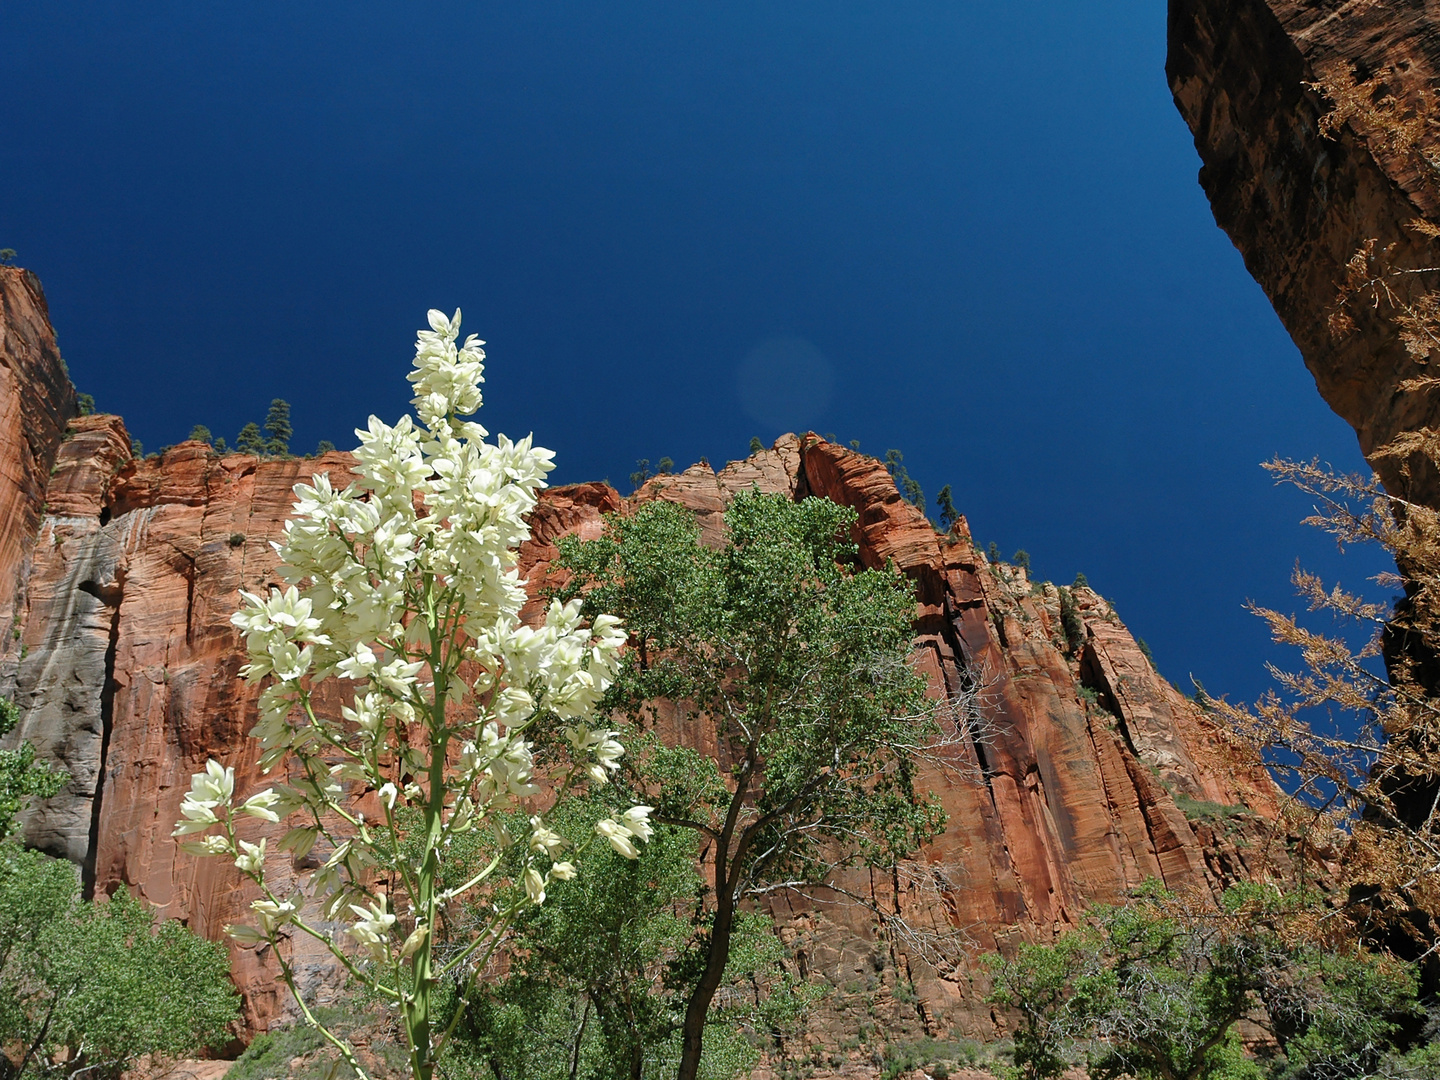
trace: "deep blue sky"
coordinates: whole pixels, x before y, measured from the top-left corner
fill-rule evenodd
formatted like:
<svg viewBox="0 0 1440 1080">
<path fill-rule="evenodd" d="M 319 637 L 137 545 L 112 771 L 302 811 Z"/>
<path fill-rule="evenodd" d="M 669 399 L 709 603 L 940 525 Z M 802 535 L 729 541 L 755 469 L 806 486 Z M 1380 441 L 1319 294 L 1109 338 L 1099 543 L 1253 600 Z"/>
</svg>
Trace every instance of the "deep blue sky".
<svg viewBox="0 0 1440 1080">
<path fill-rule="evenodd" d="M 1362 468 L 1353 433 L 1321 401 L 1294 347 L 1211 214 L 1195 179 L 1199 161 L 1164 83 L 1164 3 L 633 3 L 81 3 L 50 1 L 0 7 L 5 60 L 0 241 L 41 277 L 74 380 L 151 448 L 181 439 L 197 421 L 230 438 L 277 395 L 293 402 L 298 448 L 328 437 L 344 448 L 371 411 L 393 421 L 406 407 L 412 338 L 428 307 L 464 308 L 466 328 L 488 340 L 487 428 L 535 436 L 558 453 L 557 483 L 608 477 L 623 487 L 637 457 L 721 463 L 789 427 L 831 432 L 877 455 L 896 446 L 930 497 L 949 482 L 979 541 L 1030 551 L 1037 574 L 1067 582 L 1082 569 L 1182 686 L 1192 671 L 1212 690 L 1251 698 L 1265 686 L 1266 633 L 1240 606 L 1247 597 L 1292 608 L 1287 578 L 1296 557 L 1354 587 L 1381 566 L 1298 525 L 1306 500 L 1273 488 L 1256 463 L 1277 453 Z M 776 393 L 754 375 L 777 356 L 810 375 L 810 393 Z"/>
</svg>

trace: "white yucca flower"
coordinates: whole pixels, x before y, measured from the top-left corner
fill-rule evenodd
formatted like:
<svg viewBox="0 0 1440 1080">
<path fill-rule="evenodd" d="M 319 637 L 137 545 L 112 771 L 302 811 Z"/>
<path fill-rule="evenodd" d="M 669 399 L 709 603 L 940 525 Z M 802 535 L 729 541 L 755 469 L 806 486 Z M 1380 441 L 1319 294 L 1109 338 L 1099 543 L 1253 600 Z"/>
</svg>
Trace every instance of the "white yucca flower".
<svg viewBox="0 0 1440 1080">
<path fill-rule="evenodd" d="M 278 544 L 280 587 L 242 594 L 232 622 L 245 639 L 247 680 L 263 685 L 253 730 L 261 772 L 283 768 L 286 780 L 233 805 L 235 773 L 212 759 L 193 780 L 174 831 L 187 855 L 227 855 L 263 894 L 252 906 L 255 924 L 226 928 L 241 943 L 278 942 L 277 931 L 293 921 L 363 979 L 368 979 L 330 928 L 303 922 L 304 909 L 334 920 L 348 910 L 357 916 L 346 931 L 362 959 L 415 965 L 431 974 L 418 981 L 371 982 L 372 989 L 391 995 L 424 1039 L 429 994 L 439 979 L 430 963 L 439 904 L 471 889 L 482 889 L 497 932 L 525 904 L 543 903 L 549 883 L 575 877 L 575 863 L 554 861 L 547 872 L 523 863 L 507 880 L 501 858 L 473 880 L 442 891 L 436 877 L 440 857 L 455 835 L 487 825 L 478 839 L 502 850 L 522 844 L 529 858 L 553 859 L 567 843 L 534 816 L 529 831 L 511 836 L 502 822 L 536 796 L 554 802 L 551 788 L 607 781 L 625 752 L 615 732 L 595 725 L 594 711 L 616 674 L 626 634 L 613 616 L 583 620 L 580 600 L 551 603 L 536 626 L 521 624 L 526 592 L 517 570 L 517 547 L 531 536 L 526 519 L 553 466 L 553 454 L 525 439 L 493 438 L 469 417 L 482 405 L 483 342 L 460 336 L 460 315 L 431 311 L 417 338 L 411 381 L 414 413 L 391 425 L 373 416 L 357 435 L 355 481 L 338 490 L 327 473 L 295 486 L 294 512 Z M 266 878 L 267 842 L 240 838 L 235 827 L 247 817 L 283 826 L 274 846 L 300 877 L 301 891 L 280 897 Z M 570 728 L 569 761 L 539 761 L 525 731 L 537 716 L 556 716 Z M 641 806 L 595 827 L 614 849 L 632 859 L 651 830 Z M 414 893 L 404 924 L 372 887 L 381 874 Z M 342 680 L 344 704 L 332 712 L 335 690 L 315 694 L 328 680 Z M 288 949 L 271 952 L 294 987 Z M 430 753 L 445 755 L 444 779 L 432 778 Z M 397 832 L 413 813 L 423 821 L 406 836 Z"/>
</svg>

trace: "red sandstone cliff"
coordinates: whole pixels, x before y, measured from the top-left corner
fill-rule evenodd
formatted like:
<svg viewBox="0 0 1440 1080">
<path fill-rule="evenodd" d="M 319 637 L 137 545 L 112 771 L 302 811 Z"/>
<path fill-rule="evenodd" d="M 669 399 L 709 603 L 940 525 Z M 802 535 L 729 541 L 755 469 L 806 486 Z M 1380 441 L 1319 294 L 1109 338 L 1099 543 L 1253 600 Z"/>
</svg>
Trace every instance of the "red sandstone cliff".
<svg viewBox="0 0 1440 1080">
<path fill-rule="evenodd" d="M 49 470 L 69 419 L 76 414 L 75 393 L 59 353 L 40 282 L 31 272 L 0 265 L 0 636 L 11 642 L 17 618 L 17 601 L 23 597 L 26 559 L 43 514 Z M 9 646 L 0 645 L 0 656 L 5 656 Z"/>
<path fill-rule="evenodd" d="M 1243 762 L 1201 712 L 1156 674 L 1104 599 L 1080 589 L 1085 641 L 1072 651 L 1062 636 L 1056 586 L 1031 583 L 1019 568 L 987 564 L 962 526 L 944 538 L 899 495 L 881 463 L 817 439 L 790 437 L 717 473 L 703 465 L 653 480 L 628 501 L 602 483 L 547 490 L 535 512 L 521 565 L 535 586 L 545 579 L 560 534 L 599 535 L 603 513 L 658 498 L 694 509 L 709 540 L 722 535 L 724 505 L 747 487 L 837 500 L 858 510 L 857 540 L 867 564 L 893 562 L 917 583 L 916 658 L 940 700 L 977 680 L 984 685 L 984 730 L 962 732 L 939 749 L 924 781 L 943 800 L 950 826 L 901 877 L 852 882 L 901 909 L 917 927 L 962 928 L 977 948 L 991 949 L 1014 937 L 1045 937 L 1071 924 L 1091 901 L 1115 899 L 1150 876 L 1181 890 L 1212 890 L 1262 859 L 1275 792 L 1267 776 Z M 29 841 L 78 862 L 97 891 L 126 887 L 212 937 L 253 899 L 225 864 L 182 856 L 168 835 L 190 776 L 212 754 L 236 766 L 241 790 L 256 785 L 255 753 L 245 735 L 255 720 L 256 693 L 236 677 L 244 654 L 228 619 L 241 588 L 262 591 L 274 583 L 275 551 L 295 483 L 322 469 L 344 484 L 352 459 L 339 452 L 318 460 L 259 461 L 186 442 L 157 459 L 132 460 L 122 421 L 110 416 L 80 417 L 58 441 L 70 391 L 49 366 L 54 348 L 12 362 L 12 400 L 60 402 L 36 413 L 39 436 L 5 444 L 10 517 L 35 523 L 16 532 L 0 569 L 15 583 L 17 638 L 5 638 L 0 689 L 23 709 L 20 733 L 73 775 L 65 791 L 31 815 Z M 902 943 L 877 944 L 869 918 L 853 909 L 793 898 L 774 902 L 781 929 L 806 973 L 836 987 L 814 1023 L 840 1025 L 853 1009 L 870 1009 L 890 1031 L 994 1033 L 981 973 L 972 964 L 930 964 Z M 287 1010 L 265 953 L 236 948 L 232 953 L 253 1030 Z M 333 969 L 294 940 L 304 979 L 319 990 L 335 984 Z M 1222 828 L 1203 814 L 1207 804 L 1249 808 Z M 916 986 L 918 1001 L 892 992 L 903 982 Z M 676 733 L 703 747 L 704 731 Z M 43 316 L 28 323 L 45 343 Z"/>
<path fill-rule="evenodd" d="M 1176 105 L 1192 131 L 1203 165 L 1199 175 L 1218 224 L 1231 238 L 1292 336 L 1327 403 L 1356 429 L 1362 449 L 1391 491 L 1440 506 L 1440 478 L 1422 458 L 1376 456 L 1376 452 L 1401 433 L 1440 429 L 1440 395 L 1399 390 L 1400 383 L 1423 373 L 1422 365 L 1407 353 L 1389 312 L 1363 303 L 1348 305 L 1357 331 L 1337 338 L 1326 328 L 1348 260 L 1369 239 L 1398 267 L 1440 266 L 1440 249 L 1410 223 L 1440 223 L 1440 158 L 1436 157 L 1437 91 L 1440 87 L 1440 2 L 1428 0 L 1170 0 L 1167 74 Z M 1321 81 L 1333 85 L 1377 79 L 1373 99 L 1394 96 L 1397 117 L 1418 119 L 1423 132 L 1420 146 L 1390 137 L 1385 126 L 1356 116 L 1331 137 L 1322 132 L 1319 119 L 1332 106 L 1309 85 Z"/>
</svg>

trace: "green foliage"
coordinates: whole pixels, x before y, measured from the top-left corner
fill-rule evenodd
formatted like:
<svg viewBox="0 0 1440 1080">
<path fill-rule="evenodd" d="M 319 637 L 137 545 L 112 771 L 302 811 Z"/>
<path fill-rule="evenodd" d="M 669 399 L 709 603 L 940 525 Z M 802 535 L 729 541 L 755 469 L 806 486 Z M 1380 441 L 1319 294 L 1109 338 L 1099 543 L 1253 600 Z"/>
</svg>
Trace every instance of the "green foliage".
<svg viewBox="0 0 1440 1080">
<path fill-rule="evenodd" d="M 632 489 L 637 490 L 641 487 L 654 475 L 649 459 L 637 459 L 636 468 L 629 476 Z"/>
<path fill-rule="evenodd" d="M 226 1073 L 223 1080 L 271 1080 L 282 1077 L 292 1080 L 332 1080 L 347 1073 L 331 1045 L 319 1030 L 302 1021 L 257 1035 Z M 369 1026 L 368 1050 L 377 1060 L 376 1075 L 389 1076 L 403 1075 L 408 1069 L 407 1054 L 398 1041 L 387 1038 L 374 1038 L 376 1004 L 359 994 L 344 994 L 336 1005 L 312 1007 L 317 1020 L 329 1030 L 349 1039 Z M 290 1064 L 295 1058 L 303 1059 L 296 1068 Z"/>
<path fill-rule="evenodd" d="M 1181 795 L 1175 795 L 1174 800 L 1176 805 L 1189 820 L 1198 821 L 1222 821 L 1252 813 L 1249 809 L 1242 805 L 1230 805 L 1201 800 L 1197 800 Z"/>
<path fill-rule="evenodd" d="M 1078 572 L 1071 586 L 1072 589 L 1089 588 L 1088 580 L 1083 572 Z"/>
<path fill-rule="evenodd" d="M 304 1022 L 258 1034 L 225 1075 L 224 1080 L 268 1080 L 289 1075 L 291 1059 L 313 1053 L 327 1044 L 324 1035 Z"/>
<path fill-rule="evenodd" d="M 95 402 L 93 396 L 87 393 L 83 393 L 77 392 L 76 399 L 78 415 L 83 416 L 92 415 L 95 411 Z"/>
<path fill-rule="evenodd" d="M 1136 638 L 1136 642 L 1140 651 L 1145 658 L 1152 670 L 1159 671 L 1152 652 L 1145 640 Z"/>
<path fill-rule="evenodd" d="M 335 444 L 329 440 L 322 439 L 318 443 L 313 456 L 318 457 L 336 450 Z"/>
<path fill-rule="evenodd" d="M 226 441 L 223 437 L 215 437 L 212 443 L 213 447 L 218 454 L 225 454 L 228 449 Z"/>
<path fill-rule="evenodd" d="M 687 703 L 677 718 L 682 734 L 697 722 L 716 735 L 728 777 L 712 757 L 687 748 L 635 742 L 623 782 L 635 799 L 656 804 L 656 820 L 696 830 L 716 854 L 707 913 L 711 932 L 697 940 L 692 1002 L 700 1017 L 717 990 L 733 946 L 740 898 L 775 880 L 824 882 L 837 867 L 860 862 L 885 866 L 936 833 L 944 819 L 937 806 L 914 791 L 908 748 L 922 741 L 926 722 L 922 680 L 908 665 L 914 598 L 909 583 L 892 569 L 856 571 L 857 553 L 848 536 L 856 512 L 823 499 L 791 500 L 751 491 L 737 496 L 725 513 L 729 540 L 719 551 L 702 547 L 693 515 L 666 502 L 649 503 L 629 518 L 612 518 L 601 540 L 561 539 L 558 564 L 572 571 L 568 594 L 583 592 L 588 610 L 621 615 L 635 645 L 605 703 L 643 730 L 653 726 L 659 701 Z"/>
<path fill-rule="evenodd" d="M 1028 576 L 1031 569 L 1031 561 L 1028 552 L 1024 549 L 1018 549 L 1012 557 L 1012 562 L 1026 572 Z"/>
<path fill-rule="evenodd" d="M 674 462 L 670 457 L 666 456 L 659 459 L 656 468 L 658 474 L 668 474 L 673 472 L 674 468 Z"/>
<path fill-rule="evenodd" d="M 688 829 L 658 826 L 640 861 L 626 861 L 606 847 L 591 848 L 575 880 L 554 884 L 544 906 L 530 908 L 515 925 L 517 958 L 506 978 L 473 993 L 442 1067 L 448 1073 L 487 1079 L 497 1075 L 518 1080 L 620 1080 L 671 1075 L 680 1055 L 680 1037 L 688 988 L 693 984 L 698 949 L 709 929 L 709 920 L 697 914 L 703 893 L 696 836 Z M 725 975 L 726 1003 L 709 1014 L 702 1074 L 720 1080 L 748 1071 L 758 1057 L 741 1030 L 768 1030 L 794 1020 L 795 1003 L 807 1001 L 779 967 L 784 952 L 767 917 L 746 913 L 737 929 Z M 556 811 L 547 822 L 576 846 L 583 844 L 597 812 L 618 811 L 619 803 L 585 807 L 577 801 Z M 771 992 L 756 1006 L 753 987 L 764 984 Z M 452 997 L 443 1007 L 446 1021 L 455 1005 Z"/>
<path fill-rule="evenodd" d="M 1001 554 L 998 544 L 992 541 L 988 545 L 986 551 L 987 561 L 993 565 L 998 564 L 1001 560 Z"/>
<path fill-rule="evenodd" d="M 229 535 L 228 542 L 230 547 L 235 548 L 243 546 L 246 540 L 245 534 L 237 532 Z"/>
<path fill-rule="evenodd" d="M 195 424 L 188 436 L 188 440 L 204 442 L 208 445 L 213 444 L 213 437 L 211 431 L 205 425 L 199 424 Z"/>
<path fill-rule="evenodd" d="M 31 798 L 47 799 L 53 796 L 70 779 L 67 774 L 48 765 L 35 765 L 34 760 L 34 746 L 27 741 L 12 750 L 0 750 L 0 842 L 14 833 L 18 826 L 18 816 Z M 0 739 L 18 726 L 19 709 L 9 700 L 0 699 Z"/>
<path fill-rule="evenodd" d="M 144 452 L 143 443 L 137 437 L 132 437 L 130 445 L 131 454 L 133 458 L 140 459 L 144 459 Z"/>
<path fill-rule="evenodd" d="M 1023 943 L 1013 959 L 990 953 L 983 959 L 991 969 L 994 983 L 987 1001 L 1018 1010 L 1022 1022 L 1014 1034 L 1013 1060 L 1022 1080 L 1048 1080 L 1061 1075 L 1073 1062 L 1070 1046 L 1073 1025 L 1067 1007 L 1072 982 L 1083 970 L 1082 940 L 1075 934 L 1068 934 L 1051 946 Z"/>
<path fill-rule="evenodd" d="M 17 255 L 16 249 L 5 247 L 7 248 L 0 248 L 0 265 L 13 265 Z"/>
<path fill-rule="evenodd" d="M 1080 1039 L 1091 1043 L 1087 1074 L 1095 1080 L 1258 1080 L 1265 1074 L 1244 1055 L 1234 1024 L 1241 1016 L 1265 1016 L 1284 1054 L 1268 1069 L 1272 1077 L 1294 1080 L 1371 1075 L 1415 1015 L 1416 977 L 1413 969 L 1388 958 L 1353 952 L 1333 953 L 1283 931 L 1302 903 L 1254 883 L 1233 887 L 1222 896 L 1222 910 L 1189 911 L 1153 882 L 1128 905 L 1093 907 L 1087 928 L 1064 934 L 1052 945 L 1022 945 L 1013 959 L 986 958 L 996 976 L 991 1001 L 1019 1010 L 1023 1022 L 1016 1034 L 1014 1057 L 1018 1075 L 1028 1080 L 1059 1076 Z"/>
<path fill-rule="evenodd" d="M 1071 590 L 1064 587 L 1058 588 L 1060 608 L 1061 624 L 1068 646 L 1072 652 L 1078 651 L 1085 639 L 1085 629 L 1078 605 Z"/>
<path fill-rule="evenodd" d="M 761 452 L 765 449 L 764 445 L 758 436 L 751 436 L 749 443 L 749 454 L 753 454 Z"/>
<path fill-rule="evenodd" d="M 207 942 L 173 920 L 156 926 L 153 912 L 121 889 L 107 903 L 82 903 L 73 865 L 9 845 L 0 847 L 0 1044 L 16 1050 L 9 1064 L 11 1077 L 71 1076 L 82 1066 L 89 1077 L 116 1077 L 140 1054 L 182 1055 L 227 1041 L 225 1027 L 238 1013 L 238 996 L 229 981 L 225 946 Z"/>
<path fill-rule="evenodd" d="M 903 462 L 903 454 L 897 449 L 886 450 L 884 462 L 886 468 L 892 477 L 902 498 L 923 511 L 925 500 L 923 491 L 917 481 L 911 478 Z"/>
<path fill-rule="evenodd" d="M 262 456 L 266 453 L 266 441 L 258 425 L 254 421 L 245 425 L 236 437 L 235 450 L 240 453 Z"/>
<path fill-rule="evenodd" d="M 289 452 L 289 439 L 294 435 L 290 419 L 291 405 L 283 399 L 272 399 L 263 427 L 268 437 L 264 442 L 264 453 L 274 456 L 286 456 Z"/>
<path fill-rule="evenodd" d="M 951 485 L 947 484 L 941 488 L 936 500 L 939 526 L 943 532 L 949 532 L 960 515 L 953 501 Z"/>
</svg>

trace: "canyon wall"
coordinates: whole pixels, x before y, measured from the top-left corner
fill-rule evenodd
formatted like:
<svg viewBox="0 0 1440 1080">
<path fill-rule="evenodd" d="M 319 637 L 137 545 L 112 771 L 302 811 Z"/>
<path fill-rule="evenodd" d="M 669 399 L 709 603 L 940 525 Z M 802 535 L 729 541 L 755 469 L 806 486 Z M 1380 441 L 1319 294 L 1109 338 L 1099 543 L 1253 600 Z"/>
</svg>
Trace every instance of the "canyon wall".
<svg viewBox="0 0 1440 1080">
<path fill-rule="evenodd" d="M 652 480 L 628 499 L 602 483 L 551 489 L 533 513 L 520 564 L 533 588 L 546 579 L 559 535 L 599 536 L 603 514 L 661 498 L 694 510 L 709 543 L 723 536 L 723 506 L 746 488 L 833 499 L 858 511 L 856 539 L 867 565 L 896 564 L 917 589 L 915 656 L 949 729 L 931 753 L 921 783 L 939 796 L 950 818 L 945 833 L 893 878 L 858 876 L 850 883 L 902 912 L 914 927 L 968 942 L 965 955 L 941 955 L 896 937 L 879 942 L 869 913 L 819 898 L 777 895 L 770 901 L 799 968 L 832 987 L 810 1031 L 837 1046 L 857 1015 L 870 1014 L 888 1032 L 993 1036 L 1002 1022 L 983 1002 L 986 980 L 972 955 L 1020 939 L 1043 939 L 1074 925 L 1088 903 L 1115 899 L 1150 877 L 1183 891 L 1210 893 L 1284 851 L 1274 829 L 1275 788 L 1199 709 L 1158 675 L 1105 599 L 1082 587 L 1073 591 L 1084 628 L 1067 641 L 1056 585 L 1032 582 L 1020 567 L 989 563 L 972 543 L 963 521 L 943 537 L 900 495 L 880 462 L 812 436 L 789 437 L 716 473 L 704 465 Z M 191 775 L 212 755 L 236 766 L 238 791 L 259 786 L 255 749 L 246 736 L 256 718 L 256 691 L 238 679 L 243 649 L 229 618 L 242 588 L 262 592 L 277 583 L 275 551 L 295 484 L 319 470 L 346 484 L 354 460 L 340 452 L 318 459 L 259 460 L 187 442 L 146 460 L 132 459 L 123 422 L 113 415 L 72 418 L 73 400 L 34 290 L 17 271 L 0 270 L 7 320 L 4 416 L 23 416 L 24 437 L 0 443 L 0 498 L 6 508 L 0 574 L 10 591 L 0 661 L 0 690 L 23 710 L 19 733 L 72 774 L 65 791 L 28 816 L 27 841 L 76 862 L 97 894 L 125 887 L 210 937 L 242 916 L 252 896 L 231 866 L 181 855 L 169 835 Z M 290 1009 L 265 950 L 231 947 L 250 1030 L 261 1030 Z M 339 988 L 333 968 L 300 937 L 289 942 L 305 982 L 324 999 Z M 944 703 L 978 686 L 979 719 L 956 718 Z M 702 730 L 674 731 L 697 747 L 713 744 Z M 301 860 L 286 871 L 299 876 L 313 867 Z"/>
<path fill-rule="evenodd" d="M 1229 235 L 1297 345 L 1325 401 L 1356 429 L 1362 450 L 1391 492 L 1440 506 L 1440 478 L 1426 456 L 1392 445 L 1399 436 L 1440 433 L 1440 395 L 1430 390 L 1402 390 L 1401 383 L 1428 373 L 1430 356 L 1413 356 L 1401 339 L 1395 308 L 1366 294 L 1343 306 L 1355 329 L 1336 335 L 1330 326 L 1349 261 L 1366 241 L 1375 241 L 1375 255 L 1365 273 L 1440 265 L 1440 248 L 1424 226 L 1440 223 L 1440 157 L 1436 153 L 1436 89 L 1440 74 L 1440 4 L 1433 0 L 1169 0 L 1167 75 L 1176 105 L 1192 131 L 1203 166 L 1199 178 L 1220 227 Z M 1336 104 L 1316 84 L 1335 89 L 1364 85 L 1363 101 L 1333 133 L 1323 130 L 1321 120 Z M 1390 279 L 1400 299 L 1412 299 L 1438 283 L 1432 275 Z"/>
</svg>

